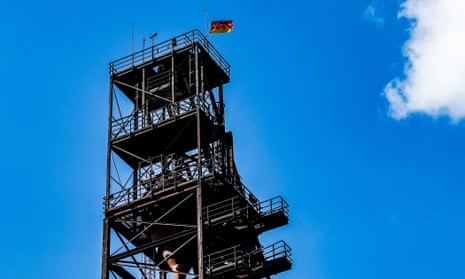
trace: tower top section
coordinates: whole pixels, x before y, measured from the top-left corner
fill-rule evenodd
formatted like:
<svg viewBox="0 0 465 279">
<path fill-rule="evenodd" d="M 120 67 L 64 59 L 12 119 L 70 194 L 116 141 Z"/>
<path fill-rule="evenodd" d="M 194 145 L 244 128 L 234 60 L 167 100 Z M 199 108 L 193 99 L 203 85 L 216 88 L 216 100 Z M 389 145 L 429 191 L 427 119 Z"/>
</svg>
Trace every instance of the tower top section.
<svg viewBox="0 0 465 279">
<path fill-rule="evenodd" d="M 129 55 L 125 56 L 114 61 L 109 64 L 111 77 L 118 76 L 134 69 L 135 68 L 141 68 L 154 61 L 163 59 L 175 53 L 178 53 L 189 50 L 196 44 L 199 48 L 201 53 L 205 53 L 209 55 L 212 60 L 221 70 L 226 78 L 224 81 L 225 83 L 229 82 L 230 72 L 230 65 L 198 29 L 194 29 L 171 39 L 166 40 L 160 43 L 153 44 Z"/>
<path fill-rule="evenodd" d="M 148 99 L 143 101 L 149 110 L 166 105 L 166 103 L 174 103 L 202 92 L 210 91 L 230 81 L 230 65 L 220 54 L 199 30 L 194 30 L 150 46 L 114 61 L 109 64 L 110 76 L 113 83 L 138 107 L 143 97 Z M 198 76 L 201 72 L 202 76 Z"/>
</svg>

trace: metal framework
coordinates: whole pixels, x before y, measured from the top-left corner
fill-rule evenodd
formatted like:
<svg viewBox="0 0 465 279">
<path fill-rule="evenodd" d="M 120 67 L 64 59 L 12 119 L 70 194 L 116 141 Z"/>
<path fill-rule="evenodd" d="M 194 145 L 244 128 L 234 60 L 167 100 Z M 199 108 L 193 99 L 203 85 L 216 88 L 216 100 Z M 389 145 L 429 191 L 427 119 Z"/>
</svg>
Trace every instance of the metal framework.
<svg viewBox="0 0 465 279">
<path fill-rule="evenodd" d="M 225 130 L 224 115 L 223 86 L 230 80 L 230 66 L 217 51 L 197 29 L 134 53 L 110 63 L 109 107 L 106 194 L 104 200 L 102 279 L 117 278 L 129 279 L 142 278 L 153 279 L 180 278 L 268 278 L 291 267 L 290 248 L 283 240 L 263 248 L 258 239 L 259 234 L 288 223 L 288 205 L 280 196 L 264 201 L 258 200 L 242 182 L 234 162 L 232 133 Z"/>
</svg>

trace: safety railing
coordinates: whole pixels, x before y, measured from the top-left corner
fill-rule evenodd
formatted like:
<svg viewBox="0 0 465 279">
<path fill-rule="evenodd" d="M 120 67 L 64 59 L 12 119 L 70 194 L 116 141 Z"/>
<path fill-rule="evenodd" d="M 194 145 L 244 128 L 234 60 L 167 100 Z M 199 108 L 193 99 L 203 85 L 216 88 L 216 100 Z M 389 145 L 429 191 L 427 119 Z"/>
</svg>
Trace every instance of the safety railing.
<svg viewBox="0 0 465 279">
<path fill-rule="evenodd" d="M 282 211 L 288 217 L 288 203 L 280 196 L 264 201 L 259 201 L 255 196 L 241 181 L 240 177 L 236 174 L 230 174 L 226 173 L 227 168 L 225 166 L 221 156 L 213 156 L 208 159 L 203 155 L 201 155 L 201 162 L 199 167 L 197 156 L 189 157 L 182 156 L 177 158 L 173 155 L 163 155 L 151 158 L 140 163 L 137 172 L 137 185 L 133 185 L 116 192 L 110 194 L 107 201 L 109 208 L 117 207 L 123 205 L 136 201 L 145 197 L 169 190 L 198 180 L 200 170 L 202 178 L 210 177 L 216 174 L 225 175 L 224 178 L 242 198 L 248 203 L 241 208 L 233 208 L 233 210 L 248 210 L 252 209 L 263 217 Z M 214 211 L 207 214 L 220 214 L 221 209 L 215 209 L 212 205 L 208 210 Z M 237 200 L 232 201 L 235 205 Z"/>
<path fill-rule="evenodd" d="M 289 245 L 285 242 L 281 240 L 263 248 L 262 249 L 263 252 L 263 256 L 266 262 L 270 262 L 274 260 L 281 259 L 285 259 L 291 262 L 291 249 Z"/>
<path fill-rule="evenodd" d="M 218 66 L 225 72 L 228 77 L 230 76 L 230 66 L 217 50 L 211 45 L 203 34 L 198 30 L 193 30 L 173 38 L 151 46 L 116 60 L 110 63 L 110 74 L 112 75 L 137 66 L 174 52 L 180 49 L 190 46 L 194 46 L 196 43 L 206 50 Z"/>
<path fill-rule="evenodd" d="M 238 267 L 242 267 L 255 272 L 260 273 L 260 268 L 264 270 L 266 264 L 275 264 L 279 259 L 289 264 L 291 263 L 291 248 L 283 241 L 279 241 L 268 246 L 249 252 L 244 251 L 241 246 L 236 246 L 216 252 L 206 256 L 205 259 L 206 273 L 210 276 L 214 277 L 217 275 L 233 270 L 238 270 Z"/>
<path fill-rule="evenodd" d="M 256 206 L 256 208 L 260 213 L 261 216 L 268 216 L 277 213 L 282 213 L 286 216 L 288 217 L 289 215 L 289 206 L 287 202 L 280 196 L 276 196 L 268 200 L 262 201 Z"/>
<path fill-rule="evenodd" d="M 175 158 L 173 154 L 166 156 L 158 156 L 145 163 L 138 168 L 137 184 L 126 188 L 117 192 L 112 193 L 108 198 L 107 204 L 109 209 L 131 203 L 149 196 L 155 195 L 163 192 L 177 189 L 178 187 L 182 187 L 198 180 L 200 170 L 202 178 L 206 178 L 218 173 L 223 173 L 222 162 L 214 158 L 206 159 L 203 155 L 201 158 L 200 167 L 197 158 L 189 158 L 183 157 Z"/>
<path fill-rule="evenodd" d="M 244 217 L 248 218 L 249 214 L 251 210 L 251 207 L 243 203 L 241 198 L 237 197 L 232 197 L 234 198 L 228 199 L 208 206 L 203 210 L 204 219 L 208 225 L 213 225 L 216 223 L 221 223 L 226 221 L 233 220 L 240 217 Z"/>
<path fill-rule="evenodd" d="M 238 245 L 233 247 L 216 252 L 206 256 L 205 261 L 206 273 L 210 276 L 214 274 L 224 273 L 225 272 L 237 268 L 238 265 L 242 265 L 244 262 L 244 256 L 245 254 L 243 249 Z"/>
<path fill-rule="evenodd" d="M 215 114 L 210 99 L 206 98 L 202 95 L 196 95 L 184 99 L 174 103 L 168 103 L 164 106 L 144 114 L 143 110 L 138 110 L 128 115 L 112 121 L 112 140 L 126 136 L 135 133 L 148 127 L 152 127 L 174 119 L 181 116 L 194 111 L 199 107 L 201 111 L 205 113 L 210 120 L 215 121 Z"/>
<path fill-rule="evenodd" d="M 233 220 L 237 218 L 244 217 L 248 219 L 251 216 L 264 217 L 279 213 L 283 214 L 284 216 L 288 217 L 288 203 L 280 196 L 275 197 L 264 201 L 258 202 L 252 205 L 248 203 L 244 204 L 243 199 L 237 196 L 208 206 L 203 211 L 205 221 L 209 225 L 213 225 L 216 223 Z"/>
</svg>

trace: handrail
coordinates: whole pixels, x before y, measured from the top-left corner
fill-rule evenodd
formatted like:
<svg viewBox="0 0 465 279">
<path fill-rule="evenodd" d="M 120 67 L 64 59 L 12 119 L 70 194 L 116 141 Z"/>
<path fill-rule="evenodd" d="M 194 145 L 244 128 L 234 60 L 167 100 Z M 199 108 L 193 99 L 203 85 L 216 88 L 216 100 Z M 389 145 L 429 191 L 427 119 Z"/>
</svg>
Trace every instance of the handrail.
<svg viewBox="0 0 465 279">
<path fill-rule="evenodd" d="M 205 257 L 205 263 L 206 273 L 210 275 L 226 271 L 236 267 L 238 265 L 244 263 L 244 259 L 245 251 L 238 245 L 219 251 L 215 252 L 206 256 Z"/>
<path fill-rule="evenodd" d="M 241 265 L 247 268 L 252 269 L 258 265 L 257 261 L 251 259 L 261 259 L 265 263 L 280 259 L 284 259 L 290 263 L 291 263 L 291 249 L 287 243 L 281 240 L 270 245 L 248 252 L 244 251 L 239 245 L 209 254 L 205 258 L 207 274 L 212 275 L 216 273 L 221 273 L 236 267 L 236 266 Z"/>
<path fill-rule="evenodd" d="M 204 208 L 203 213 L 205 221 L 210 225 L 217 223 L 220 221 L 223 222 L 226 220 L 231 220 L 237 218 L 241 216 L 248 216 L 250 206 L 244 205 L 238 196 L 212 204 Z"/>
<path fill-rule="evenodd" d="M 212 122 L 216 119 L 215 113 L 209 98 L 205 98 L 201 95 L 195 95 L 181 100 L 175 103 L 169 103 L 162 107 L 156 109 L 145 114 L 142 109 L 134 111 L 131 114 L 112 120 L 111 135 L 112 140 L 127 136 L 141 130 L 167 122 L 181 116 L 195 111 L 197 106 L 203 111 Z"/>
<path fill-rule="evenodd" d="M 291 248 L 285 241 L 281 240 L 279 241 L 274 243 L 270 245 L 263 248 L 262 247 L 263 254 L 265 261 L 270 261 L 275 260 L 279 258 L 285 258 L 290 261 L 291 261 Z"/>
<path fill-rule="evenodd" d="M 262 201 L 258 204 L 257 208 L 260 213 L 261 217 L 271 215 L 278 212 L 283 212 L 285 216 L 289 217 L 289 206 L 287 202 L 281 197 L 283 196 L 277 196 L 270 199 L 263 201 Z"/>
<path fill-rule="evenodd" d="M 202 178 L 206 178 L 218 173 L 223 173 L 222 162 L 214 158 L 206 159 L 205 156 L 201 156 L 201 163 L 199 167 L 197 160 L 185 161 L 179 165 L 162 166 L 163 155 L 151 158 L 151 163 L 147 165 L 138 168 L 137 184 L 128 187 L 117 192 L 111 193 L 107 201 L 109 209 L 129 204 L 147 197 L 178 188 L 189 184 L 198 180 L 199 169 L 201 168 Z"/>
<path fill-rule="evenodd" d="M 173 38 L 148 47 L 116 60 L 109 64 L 110 75 L 112 75 L 140 65 L 153 60 L 188 46 L 196 43 L 206 50 L 219 67 L 225 72 L 228 77 L 230 76 L 230 65 L 199 30 L 195 29 Z"/>
<path fill-rule="evenodd" d="M 265 217 L 277 213 L 282 213 L 287 217 L 289 216 L 287 203 L 280 195 L 264 201 L 258 201 L 255 205 L 251 205 L 248 203 L 244 204 L 238 196 L 230 198 L 210 205 L 204 208 L 203 213 L 205 219 L 208 224 L 212 225 L 218 222 L 223 222 L 226 220 L 231 220 L 245 216 L 247 219 L 250 215 L 253 211 L 261 217 Z"/>
<path fill-rule="evenodd" d="M 138 168 L 137 184 L 125 188 L 117 192 L 111 193 L 107 199 L 108 208 L 112 208 L 128 204 L 151 195 L 174 189 L 181 185 L 185 185 L 198 180 L 198 170 L 201 168 L 202 178 L 210 177 L 216 174 L 226 175 L 226 179 L 243 199 L 246 201 L 246 205 L 240 205 L 237 197 L 211 205 L 206 208 L 207 220 L 221 214 L 221 209 L 227 209 L 234 213 L 234 211 L 247 213 L 249 208 L 252 209 L 262 217 L 265 217 L 277 213 L 282 212 L 285 216 L 289 216 L 288 209 L 288 204 L 280 195 L 264 201 L 258 200 L 252 193 L 240 180 L 236 175 L 229 176 L 225 172 L 224 163 L 220 157 L 214 156 L 208 159 L 201 154 L 201 162 L 199 167 L 197 159 L 186 157 L 174 158 L 174 154 L 169 155 L 160 155 L 150 159 Z M 165 158 L 172 160 L 171 165 L 164 165 Z"/>
<path fill-rule="evenodd" d="M 121 138 L 147 128 L 158 125 L 194 111 L 198 105 L 201 111 L 205 113 L 208 118 L 213 122 L 216 118 L 215 113 L 212 106 L 210 98 L 205 98 L 201 95 L 195 95 L 181 100 L 175 103 L 169 103 L 162 107 L 156 109 L 145 114 L 142 109 L 134 111 L 130 114 L 114 120 L 112 122 L 112 140 Z"/>
</svg>

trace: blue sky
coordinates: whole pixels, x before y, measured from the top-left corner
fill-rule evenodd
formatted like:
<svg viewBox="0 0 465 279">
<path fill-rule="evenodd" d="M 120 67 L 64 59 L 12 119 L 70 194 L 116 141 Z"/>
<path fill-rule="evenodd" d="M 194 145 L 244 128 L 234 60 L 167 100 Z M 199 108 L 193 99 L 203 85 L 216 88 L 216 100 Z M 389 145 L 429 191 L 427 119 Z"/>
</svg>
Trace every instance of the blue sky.
<svg viewBox="0 0 465 279">
<path fill-rule="evenodd" d="M 100 271 L 108 102 L 108 63 L 131 52 L 133 26 L 138 50 L 144 38 L 158 31 L 158 40 L 165 40 L 195 28 L 204 30 L 206 8 L 210 19 L 233 19 L 236 27 L 231 34 L 210 36 L 211 41 L 232 66 L 232 80 L 225 88 L 227 126 L 234 134 L 237 165 L 246 185 L 262 200 L 280 194 L 290 203 L 291 224 L 262 236 L 263 245 L 284 238 L 293 248 L 294 268 L 274 278 L 356 279 L 413 278 L 465 278 L 465 161 L 464 88 L 465 60 L 461 50 L 463 36 L 453 36 L 465 28 L 461 16 L 465 11 L 461 0 L 430 1 L 344 0 L 312 1 L 193 1 L 164 2 L 90 1 L 68 2 L 48 0 L 39 2 L 6 0 L 0 3 L 0 75 L 3 89 L 0 111 L 3 127 L 0 139 L 2 186 L 0 245 L 0 278 L 99 278 Z"/>
</svg>

